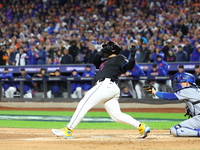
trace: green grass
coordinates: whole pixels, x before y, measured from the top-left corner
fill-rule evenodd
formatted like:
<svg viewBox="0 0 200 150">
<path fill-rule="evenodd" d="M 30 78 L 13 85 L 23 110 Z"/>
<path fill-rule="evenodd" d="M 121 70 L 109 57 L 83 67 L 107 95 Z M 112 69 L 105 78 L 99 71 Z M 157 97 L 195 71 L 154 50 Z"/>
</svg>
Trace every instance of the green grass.
<svg viewBox="0 0 200 150">
<path fill-rule="evenodd" d="M 68 123 L 62 122 L 41 121 L 29 121 L 9 120 L 0 120 L 0 127 L 4 127 L 27 128 L 39 128 L 43 129 L 60 128 L 61 128 Z M 81 122 L 77 127 L 77 129 L 134 129 L 134 128 L 128 125 L 113 122 L 105 123 L 89 123 Z M 130 115 L 136 119 L 139 118 L 151 118 L 170 119 L 187 119 L 184 115 L 183 113 L 147 113 L 129 112 L 125 112 L 125 113 Z M 72 116 L 74 112 L 70 111 L 69 112 L 63 111 L 0 111 L 0 114 L 21 115 L 37 115 L 58 116 Z M 180 122 L 175 121 L 165 122 L 164 122 L 158 121 L 160 122 L 144 122 L 147 124 L 153 129 L 168 129 L 172 126 Z M 85 115 L 88 117 L 109 117 L 109 115 L 105 112 L 89 112 Z"/>
</svg>

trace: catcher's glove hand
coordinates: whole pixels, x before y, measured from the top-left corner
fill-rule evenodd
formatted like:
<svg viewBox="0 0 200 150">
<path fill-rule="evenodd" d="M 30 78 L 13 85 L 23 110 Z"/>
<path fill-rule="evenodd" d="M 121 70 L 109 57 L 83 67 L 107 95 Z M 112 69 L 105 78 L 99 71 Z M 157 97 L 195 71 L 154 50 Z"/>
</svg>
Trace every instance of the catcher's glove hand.
<svg viewBox="0 0 200 150">
<path fill-rule="evenodd" d="M 143 88 L 147 93 L 152 94 L 152 89 L 156 90 L 154 86 L 153 88 L 153 85 L 149 84 L 151 85 L 147 85 L 143 86 Z"/>
</svg>

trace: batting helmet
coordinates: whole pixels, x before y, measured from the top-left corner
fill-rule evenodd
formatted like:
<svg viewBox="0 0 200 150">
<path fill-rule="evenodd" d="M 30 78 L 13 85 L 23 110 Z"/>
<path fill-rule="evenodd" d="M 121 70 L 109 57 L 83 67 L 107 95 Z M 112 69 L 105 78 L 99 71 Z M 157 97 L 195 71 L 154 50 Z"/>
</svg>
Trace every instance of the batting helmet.
<svg viewBox="0 0 200 150">
<path fill-rule="evenodd" d="M 188 82 L 192 85 L 196 85 L 195 82 L 195 78 L 192 74 L 188 73 L 184 73 L 180 75 L 177 75 L 174 79 L 174 90 L 177 91 L 183 88 L 182 87 L 182 85 L 181 87 L 180 82 Z"/>
<path fill-rule="evenodd" d="M 117 42 L 111 41 L 110 40 L 107 44 L 113 47 L 112 52 L 114 54 L 118 54 L 116 55 L 120 54 L 122 49 L 121 46 L 119 46 Z M 114 51 L 113 52 L 113 50 L 114 50 Z"/>
</svg>

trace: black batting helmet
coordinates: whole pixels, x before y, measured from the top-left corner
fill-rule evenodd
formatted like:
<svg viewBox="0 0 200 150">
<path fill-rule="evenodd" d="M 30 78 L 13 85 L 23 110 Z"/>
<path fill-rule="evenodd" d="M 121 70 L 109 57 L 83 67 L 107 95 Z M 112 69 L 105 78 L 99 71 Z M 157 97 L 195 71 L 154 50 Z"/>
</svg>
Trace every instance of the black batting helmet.
<svg viewBox="0 0 200 150">
<path fill-rule="evenodd" d="M 122 49 L 121 46 L 119 46 L 117 42 L 111 41 L 110 41 L 107 43 L 108 45 L 113 47 L 112 52 L 114 54 L 118 54 L 116 55 L 120 54 Z M 113 50 L 114 50 L 114 51 L 113 52 Z"/>
</svg>

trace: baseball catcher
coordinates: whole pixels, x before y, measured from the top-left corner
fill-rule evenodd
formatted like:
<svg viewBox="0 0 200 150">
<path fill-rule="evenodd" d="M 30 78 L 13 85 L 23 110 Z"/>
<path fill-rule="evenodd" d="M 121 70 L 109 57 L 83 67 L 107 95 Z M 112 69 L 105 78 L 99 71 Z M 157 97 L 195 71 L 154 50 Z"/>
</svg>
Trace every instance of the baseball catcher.
<svg viewBox="0 0 200 150">
<path fill-rule="evenodd" d="M 162 98 L 166 100 L 185 100 L 186 102 L 186 108 L 185 106 L 186 111 L 186 115 L 189 115 L 190 118 L 170 128 L 170 132 L 173 136 L 190 137 L 194 136 L 195 137 L 200 136 L 200 89 L 195 83 L 195 79 L 193 75 L 189 73 L 184 73 L 180 75 L 177 75 L 174 79 L 174 87 L 175 93 L 160 92 L 151 87 L 147 88 L 147 92 L 148 91 L 160 98 Z"/>
</svg>

